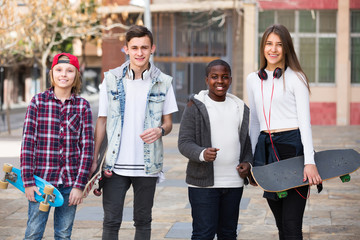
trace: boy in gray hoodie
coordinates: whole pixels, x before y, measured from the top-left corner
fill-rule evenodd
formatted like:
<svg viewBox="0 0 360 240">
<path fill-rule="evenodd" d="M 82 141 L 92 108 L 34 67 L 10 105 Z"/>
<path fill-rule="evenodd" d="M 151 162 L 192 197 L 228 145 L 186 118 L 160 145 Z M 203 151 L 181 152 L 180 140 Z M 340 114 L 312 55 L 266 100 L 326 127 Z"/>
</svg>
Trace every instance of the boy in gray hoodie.
<svg viewBox="0 0 360 240">
<path fill-rule="evenodd" d="M 186 172 L 186 181 L 188 185 L 188 191 L 189 199 L 192 209 L 193 226 L 192 239 L 213 239 L 217 234 L 217 239 L 237 239 L 237 225 L 239 214 L 239 207 L 244 185 L 248 183 L 247 177 L 250 173 L 250 165 L 253 161 L 250 139 L 248 134 L 249 116 L 249 109 L 242 100 L 227 92 L 231 84 L 231 68 L 224 60 L 214 60 L 207 65 L 206 72 L 206 82 L 209 90 L 202 90 L 197 94 L 191 96 L 183 114 L 179 132 L 178 147 L 181 153 L 189 159 Z"/>
</svg>

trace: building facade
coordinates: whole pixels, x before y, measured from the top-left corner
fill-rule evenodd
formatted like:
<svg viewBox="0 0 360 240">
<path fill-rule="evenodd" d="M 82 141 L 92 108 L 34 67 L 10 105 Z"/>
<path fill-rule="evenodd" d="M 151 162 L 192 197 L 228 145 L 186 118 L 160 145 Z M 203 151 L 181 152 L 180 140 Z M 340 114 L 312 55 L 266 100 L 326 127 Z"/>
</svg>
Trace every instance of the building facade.
<svg viewBox="0 0 360 240">
<path fill-rule="evenodd" d="M 258 1 L 258 22 L 257 33 L 259 37 L 264 30 L 269 22 L 280 23 L 286 26 L 291 33 L 300 62 L 311 83 L 311 95 L 310 102 L 312 124 L 329 125 L 360 125 L 360 1 L 354 0 L 320 0 L 316 1 L 306 0 L 294 0 L 290 1 L 274 0 Z"/>
<path fill-rule="evenodd" d="M 360 1 L 352 0 L 276 0 L 254 1 L 221 1 L 201 0 L 197 1 L 177 0 L 152 0 L 150 6 L 152 21 L 151 26 L 157 48 L 153 61 L 165 72 L 174 77 L 174 87 L 180 111 L 174 121 L 179 121 L 189 95 L 205 88 L 204 69 L 207 63 L 214 59 L 220 58 L 227 61 L 231 64 L 233 72 L 233 81 L 231 92 L 247 101 L 246 90 L 246 75 L 258 69 L 259 61 L 259 43 L 263 32 L 270 24 L 279 23 L 285 25 L 291 33 L 299 59 L 304 70 L 310 79 L 312 92 L 310 102 L 312 124 L 327 125 L 360 125 Z M 100 11 L 106 15 L 116 14 L 122 16 L 122 21 L 128 24 L 135 23 L 144 12 L 143 8 L 131 5 L 128 0 L 121 1 L 106 1 Z M 103 71 L 119 65 L 124 61 L 126 56 L 121 50 L 125 40 L 121 37 L 114 39 L 103 39 L 103 46 L 102 67 Z"/>
<path fill-rule="evenodd" d="M 327 125 L 360 125 L 360 1 L 356 0 L 233 0 L 152 0 L 150 6 L 152 23 L 151 27 L 157 49 L 153 58 L 156 65 L 164 72 L 174 77 L 174 88 L 180 111 L 174 117 L 175 121 L 179 122 L 189 95 L 206 88 L 204 69 L 209 61 L 220 58 L 230 63 L 233 73 L 233 81 L 230 91 L 247 102 L 246 86 L 246 77 L 249 73 L 257 70 L 259 65 L 259 43 L 263 32 L 270 24 L 279 23 L 285 25 L 291 33 L 300 62 L 310 80 L 311 94 L 310 103 L 312 124 Z M 83 77 L 88 93 L 96 92 L 98 84 L 102 80 L 103 72 L 120 65 L 127 59 L 123 49 L 126 29 L 114 29 L 109 32 L 105 32 L 98 44 L 101 48 L 95 46 L 85 47 L 74 45 L 74 50 L 80 49 L 85 51 L 86 68 Z M 1 104 L 8 98 L 13 102 L 27 102 L 37 89 L 36 79 L 39 74 L 35 66 L 33 69 L 25 68 L 15 72 L 19 73 L 18 81 L 10 82 L 5 79 L 3 70 L 0 86 L 3 93 L 12 92 L 11 96 L 1 95 Z M 99 10 L 107 21 L 120 22 L 127 26 L 134 24 L 143 24 L 144 8 L 133 5 L 131 0 L 104 0 Z M 74 51 L 74 54 L 81 56 L 82 52 Z M 14 88 L 14 91 L 5 91 L 6 88 Z"/>
</svg>

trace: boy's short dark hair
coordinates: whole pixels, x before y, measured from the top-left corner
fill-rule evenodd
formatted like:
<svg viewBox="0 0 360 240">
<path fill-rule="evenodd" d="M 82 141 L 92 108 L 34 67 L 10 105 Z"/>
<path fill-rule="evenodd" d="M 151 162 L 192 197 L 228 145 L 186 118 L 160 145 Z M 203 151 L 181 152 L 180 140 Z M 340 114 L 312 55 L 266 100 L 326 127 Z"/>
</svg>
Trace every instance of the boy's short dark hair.
<svg viewBox="0 0 360 240">
<path fill-rule="evenodd" d="M 229 72 L 229 73 L 231 77 L 231 68 L 229 64 L 225 61 L 220 59 L 216 59 L 216 60 L 211 61 L 207 66 L 205 70 L 205 76 L 209 76 L 208 75 L 210 72 L 212 67 L 214 66 L 221 65 L 225 67 Z"/>
<path fill-rule="evenodd" d="M 151 44 L 152 47 L 153 45 L 153 36 L 150 30 L 147 28 L 143 26 L 137 25 L 133 25 L 135 26 L 129 27 L 131 28 L 127 31 L 125 39 L 126 39 L 126 45 L 127 45 L 129 41 L 133 38 L 137 37 L 138 38 L 146 36 L 148 36 L 150 40 Z"/>
</svg>

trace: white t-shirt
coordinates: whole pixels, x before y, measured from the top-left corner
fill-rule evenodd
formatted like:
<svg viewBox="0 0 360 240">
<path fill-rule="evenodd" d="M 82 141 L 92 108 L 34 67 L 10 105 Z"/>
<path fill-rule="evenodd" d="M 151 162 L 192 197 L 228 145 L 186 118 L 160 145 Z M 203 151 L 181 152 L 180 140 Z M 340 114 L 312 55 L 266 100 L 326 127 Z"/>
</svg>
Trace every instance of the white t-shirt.
<svg viewBox="0 0 360 240">
<path fill-rule="evenodd" d="M 247 90 L 249 98 L 250 116 L 250 135 L 253 151 L 254 153 L 260 131 L 267 130 L 265 115 L 269 125 L 269 113 L 272 91 L 272 87 L 274 82 L 274 89 L 271 106 L 270 126 L 270 130 L 290 128 L 298 127 L 301 133 L 301 139 L 304 150 L 304 154 L 305 164 L 314 164 L 314 153 L 311 128 L 310 117 L 309 92 L 304 82 L 305 80 L 300 78 L 300 75 L 288 67 L 283 75 L 278 80 L 277 78 L 273 79 L 273 72 L 271 71 L 265 70 L 268 76 L 268 79 L 263 81 L 263 91 L 261 91 L 261 81 L 255 71 L 247 76 Z M 264 117 L 262 94 L 264 99 L 265 116 Z M 283 80 L 285 74 L 285 91 Z"/>
<path fill-rule="evenodd" d="M 241 147 L 240 143 L 239 134 L 240 119 L 241 119 L 239 108 L 233 99 L 226 97 L 226 100 L 222 102 L 214 101 L 206 94 L 204 103 L 207 109 L 209 115 L 211 134 L 211 139 L 212 147 L 220 149 L 217 153 L 216 159 L 213 163 L 214 173 L 214 184 L 211 188 L 222 188 L 243 187 L 243 180 L 240 176 L 236 168 L 239 163 Z"/>
<path fill-rule="evenodd" d="M 146 78 L 145 80 L 139 79 L 132 80 L 125 78 L 126 84 L 126 97 L 125 106 L 124 121 L 122 130 L 119 155 L 114 168 L 114 172 L 119 175 L 128 176 L 145 176 L 156 177 L 160 174 L 149 175 L 144 172 L 144 143 L 140 137 L 140 135 L 144 130 L 145 111 L 146 109 L 147 97 L 151 84 L 151 78 Z M 178 111 L 174 92 L 172 86 L 170 86 L 166 95 L 163 108 L 163 116 Z M 107 116 L 108 101 L 106 87 L 106 80 L 105 78 L 100 88 L 99 103 L 99 111 L 98 116 Z"/>
</svg>

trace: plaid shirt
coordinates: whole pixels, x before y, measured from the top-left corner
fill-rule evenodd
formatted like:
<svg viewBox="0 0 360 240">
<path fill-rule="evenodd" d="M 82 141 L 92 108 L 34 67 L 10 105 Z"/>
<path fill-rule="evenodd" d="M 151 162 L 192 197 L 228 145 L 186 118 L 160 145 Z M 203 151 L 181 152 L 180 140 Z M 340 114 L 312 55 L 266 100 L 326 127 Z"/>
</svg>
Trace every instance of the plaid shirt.
<svg viewBox="0 0 360 240">
<path fill-rule="evenodd" d="M 53 88 L 41 93 L 35 95 L 28 106 L 24 124 L 20 160 L 24 187 L 35 186 L 35 181 L 33 175 L 41 177 L 55 186 L 62 184 L 66 187 L 71 187 L 83 189 L 88 181 L 89 171 L 92 163 L 94 142 L 92 122 L 92 114 L 90 104 L 83 98 L 73 95 L 63 103 L 54 96 Z"/>
</svg>

